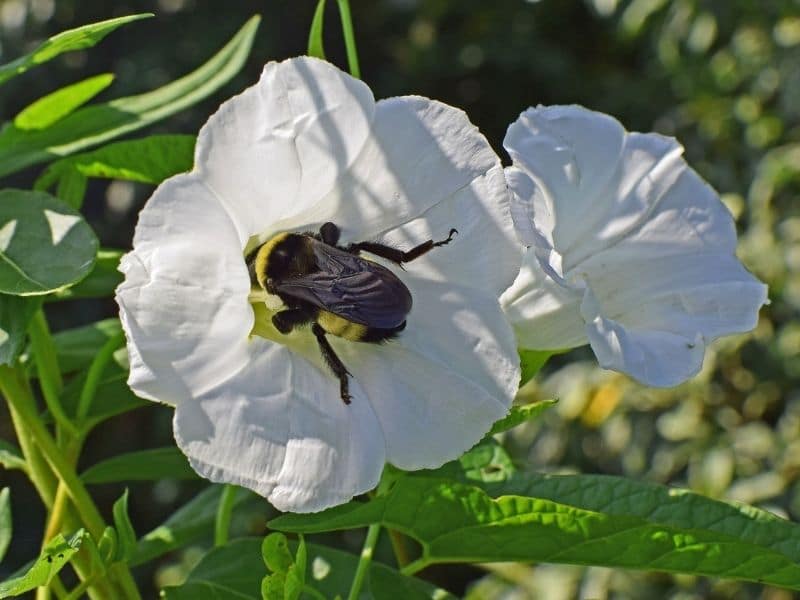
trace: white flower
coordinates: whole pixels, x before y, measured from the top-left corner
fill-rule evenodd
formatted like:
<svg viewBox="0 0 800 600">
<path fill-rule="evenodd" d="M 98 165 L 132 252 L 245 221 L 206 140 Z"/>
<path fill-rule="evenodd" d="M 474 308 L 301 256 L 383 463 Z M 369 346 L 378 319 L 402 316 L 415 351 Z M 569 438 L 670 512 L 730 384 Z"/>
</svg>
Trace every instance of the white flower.
<svg viewBox="0 0 800 600">
<path fill-rule="evenodd" d="M 368 87 L 321 60 L 298 58 L 266 65 L 259 83 L 222 105 L 199 133 L 194 171 L 163 182 L 140 214 L 131 252 L 121 262 L 126 281 L 116 290 L 131 363 L 130 386 L 141 396 L 175 406 L 174 431 L 177 442 L 198 472 L 209 479 L 250 487 L 284 511 L 315 511 L 343 502 L 376 486 L 385 461 L 403 469 L 435 468 L 471 447 L 508 409 L 518 384 L 519 372 L 515 341 L 497 300 L 518 273 L 520 253 L 514 234 L 505 179 L 496 154 L 462 111 L 422 97 L 400 97 L 375 102 Z M 341 402 L 338 381 L 322 360 L 319 347 L 307 327 L 282 336 L 272 325 L 266 304 L 253 299 L 245 255 L 278 232 L 315 232 L 328 220 L 342 227 L 341 245 L 371 239 L 406 250 L 428 239 L 442 239 L 453 227 L 459 232 L 452 242 L 400 267 L 390 266 L 410 290 L 414 301 L 405 329 L 397 339 L 379 345 L 326 337 L 350 373 L 351 405 Z"/>
<path fill-rule="evenodd" d="M 627 133 L 616 119 L 575 105 L 529 108 L 509 127 L 504 143 L 514 162 L 505 172 L 514 198 L 514 217 L 521 240 L 528 246 L 519 277 L 501 300 L 517 334 L 521 347 L 542 350 L 572 348 L 589 342 L 602 367 L 627 373 L 647 385 L 671 387 L 695 375 L 701 368 L 706 344 L 719 336 L 751 330 L 756 324 L 760 306 L 766 302 L 766 288 L 743 267 L 735 256 L 736 236 L 733 219 L 714 191 L 685 163 L 679 142 L 656 134 Z"/>
</svg>

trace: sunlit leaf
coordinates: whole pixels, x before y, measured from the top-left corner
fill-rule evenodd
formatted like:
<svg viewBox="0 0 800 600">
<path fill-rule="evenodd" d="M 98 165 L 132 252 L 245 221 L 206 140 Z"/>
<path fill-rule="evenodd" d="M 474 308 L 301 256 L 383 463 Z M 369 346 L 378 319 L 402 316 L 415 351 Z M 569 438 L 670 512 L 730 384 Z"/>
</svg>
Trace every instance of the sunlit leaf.
<svg viewBox="0 0 800 600">
<path fill-rule="evenodd" d="M 84 539 L 85 532 L 82 528 L 66 540 L 62 534 L 56 535 L 45 547 L 39 557 L 27 571 L 24 575 L 0 583 L 0 598 L 5 598 L 22 594 L 38 587 L 47 585 L 55 574 L 59 572 L 63 567 L 79 549 Z"/>
<path fill-rule="evenodd" d="M 18 113 L 13 122 L 15 127 L 21 130 L 34 130 L 43 129 L 51 125 L 80 107 L 109 86 L 114 78 L 114 74 L 101 74 L 62 88 L 37 100 Z"/>
<path fill-rule="evenodd" d="M 195 479 L 199 477 L 190 466 L 185 456 L 175 446 L 133 452 L 120 455 L 100 462 L 90 467 L 81 474 L 81 479 L 88 484 L 96 484 L 126 481 L 152 481 L 165 478 L 180 479 Z"/>
<path fill-rule="evenodd" d="M 362 527 L 377 521 L 414 537 L 424 549 L 418 567 L 444 562 L 535 561 L 641 569 L 735 578 L 800 589 L 800 526 L 751 507 L 737 507 L 688 492 L 621 478 L 602 476 L 539 476 L 519 475 L 503 482 L 468 485 L 443 479 L 407 476 L 398 480 L 387 495 L 364 503 L 352 503 L 317 514 L 282 516 L 268 523 L 272 529 L 305 533 Z"/>
<path fill-rule="evenodd" d="M 12 124 L 0 132 L 0 175 L 8 174 L 37 163 L 69 155 L 103 143 L 181 111 L 208 96 L 230 80 L 241 68 L 249 53 L 259 21 L 257 16 L 250 19 L 221 50 L 202 66 L 190 74 L 149 93 L 117 99 L 106 103 L 80 108 L 46 129 L 37 131 L 20 130 Z"/>
<path fill-rule="evenodd" d="M 48 61 L 63 53 L 92 47 L 117 28 L 127 23 L 153 16 L 153 13 L 142 13 L 98 22 L 62 32 L 44 41 L 36 50 L 9 63 L 0 66 L 0 84 L 15 76 L 20 74 L 32 67 Z"/>
<path fill-rule="evenodd" d="M 546 410 L 556 404 L 558 400 L 544 400 L 530 404 L 512 407 L 508 415 L 495 423 L 489 433 L 491 435 L 506 431 L 522 423 L 536 419 L 540 415 Z"/>
<path fill-rule="evenodd" d="M 15 295 L 31 295 L 48 293 L 75 283 L 87 275 L 92 269 L 97 251 L 98 243 L 94 233 L 79 213 L 63 202 L 43 192 L 8 189 L 0 191 L 0 292 Z"/>
<path fill-rule="evenodd" d="M 519 353 L 521 361 L 521 379 L 520 386 L 524 385 L 534 377 L 555 352 L 549 351 L 525 350 L 520 349 Z"/>
</svg>

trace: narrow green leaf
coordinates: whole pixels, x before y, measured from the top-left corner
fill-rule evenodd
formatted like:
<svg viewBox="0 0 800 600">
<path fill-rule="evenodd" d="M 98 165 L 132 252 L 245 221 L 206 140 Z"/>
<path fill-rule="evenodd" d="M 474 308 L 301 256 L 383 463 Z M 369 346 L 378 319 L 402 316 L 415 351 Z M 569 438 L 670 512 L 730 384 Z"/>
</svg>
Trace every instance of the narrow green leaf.
<svg viewBox="0 0 800 600">
<path fill-rule="evenodd" d="M 0 562 L 2 562 L 12 538 L 12 516 L 10 498 L 10 489 L 6 487 L 0 490 Z"/>
<path fill-rule="evenodd" d="M 44 129 L 76 110 L 109 86 L 114 81 L 114 74 L 107 73 L 88 78 L 79 82 L 64 87 L 35 101 L 20 112 L 14 119 L 14 126 L 21 130 L 35 130 Z"/>
<path fill-rule="evenodd" d="M 98 484 L 125 481 L 152 481 L 165 478 L 180 479 L 195 479 L 199 477 L 190 466 L 186 458 L 175 446 L 122 454 L 98 463 L 90 467 L 81 474 L 81 479 L 88 484 Z"/>
<path fill-rule="evenodd" d="M 323 44 L 324 15 L 326 0 L 319 0 L 314 14 L 309 34 L 308 47 L 308 55 L 319 59 L 326 60 Z"/>
<path fill-rule="evenodd" d="M 149 93 L 117 99 L 104 104 L 93 105 L 79 109 L 46 129 L 38 131 L 24 131 L 11 124 L 0 132 L 0 176 L 17 171 L 28 166 L 68 155 L 98 145 L 167 117 L 188 107 L 205 98 L 229 81 L 240 69 L 248 56 L 260 18 L 256 16 L 250 19 L 220 51 L 202 66 L 190 74 Z"/>
<path fill-rule="evenodd" d="M 130 389 L 127 384 L 128 371 L 120 366 L 116 361 L 111 361 L 106 367 L 101 378 L 87 416 L 87 422 L 91 428 L 109 418 L 138 408 L 156 406 L 151 402 L 137 397 Z M 66 413 L 71 416 L 76 416 L 81 390 L 86 380 L 86 371 L 80 373 L 65 386 L 62 402 Z M 117 353 L 127 357 L 125 349 L 120 349 Z"/>
<path fill-rule="evenodd" d="M 123 280 L 124 276 L 118 269 L 121 257 L 125 252 L 115 249 L 99 249 L 94 266 L 90 273 L 82 280 L 70 287 L 56 292 L 46 297 L 46 301 L 68 300 L 82 298 L 104 298 L 113 295 L 116 288 Z"/>
<path fill-rule="evenodd" d="M 53 335 L 53 340 L 60 369 L 66 374 L 87 368 L 92 361 L 98 349 L 106 343 L 109 339 L 118 335 L 121 331 L 121 325 L 118 317 L 95 322 L 89 325 L 62 331 Z"/>
<path fill-rule="evenodd" d="M 270 522 L 272 529 L 307 533 L 366 526 L 378 521 L 414 537 L 423 546 L 423 557 L 412 569 L 440 562 L 538 561 L 640 569 L 737 578 L 800 590 L 800 526 L 751 507 L 737 507 L 690 493 L 620 478 L 596 476 L 519 476 L 497 484 L 466 485 L 441 479 L 407 476 L 397 481 L 387 496 L 363 504 L 353 503 L 315 515 L 284 515 Z"/>
<path fill-rule="evenodd" d="M 10 364 L 18 358 L 24 348 L 28 324 L 33 315 L 41 305 L 41 300 L 37 298 L 28 298 L 4 294 L 0 294 L 0 364 Z"/>
<path fill-rule="evenodd" d="M 512 407 L 508 415 L 495 423 L 488 435 L 492 435 L 506 431 L 522 423 L 536 419 L 540 415 L 546 410 L 556 404 L 558 400 L 545 400 L 525 405 Z"/>
<path fill-rule="evenodd" d="M 0 466 L 8 470 L 17 469 L 25 471 L 27 470 L 27 466 L 23 457 L 19 449 L 12 444 L 4 440 L 0 439 Z"/>
<path fill-rule="evenodd" d="M 213 486 L 204 490 L 170 516 L 163 524 L 145 535 L 139 541 L 135 553 L 129 564 L 135 566 L 144 563 L 205 536 L 210 538 L 213 533 L 214 522 L 222 491 L 222 486 Z M 256 501 L 260 503 L 264 500 L 241 488 L 235 496 L 234 507 L 241 510 L 245 503 Z M 259 577 L 266 571 L 260 566 Z M 260 561 L 260 555 L 257 550 L 255 557 Z"/>
<path fill-rule="evenodd" d="M 169 600 L 194 600 L 198 598 L 235 598 L 243 600 L 261 600 L 261 582 L 266 570 L 260 556 L 261 540 L 256 538 L 240 538 L 224 546 L 213 549 L 205 555 L 189 575 L 185 583 L 176 587 L 168 587 L 162 590 L 162 598 Z M 307 544 L 308 557 L 305 578 L 306 584 L 316 589 L 326 598 L 347 597 L 352 578 L 359 559 L 355 555 L 315 544 Z M 387 566 L 373 561 L 360 598 L 372 599 L 399 598 L 406 600 L 438 599 L 451 600 L 455 597 L 425 581 L 404 576 Z M 289 542 L 291 549 L 297 548 L 297 542 Z"/>
<path fill-rule="evenodd" d="M 36 50 L 9 63 L 0 66 L 0 84 L 15 76 L 20 74 L 32 67 L 48 61 L 63 53 L 78 50 L 89 48 L 100 42 L 104 37 L 122 25 L 138 20 L 154 16 L 152 13 L 142 13 L 98 22 L 62 32 L 46 40 Z"/>
<path fill-rule="evenodd" d="M 113 504 L 112 511 L 113 519 L 118 539 L 118 546 L 117 559 L 127 562 L 135 553 L 137 544 L 135 531 L 129 517 L 128 508 L 128 489 L 126 488 L 122 496 Z"/>
<path fill-rule="evenodd" d="M 80 172 L 74 169 L 72 170 L 66 170 L 59 179 L 56 191 L 56 196 L 78 211 L 82 207 L 88 184 L 88 178 Z"/>
<path fill-rule="evenodd" d="M 82 528 L 67 540 L 62 534 L 56 535 L 46 546 L 39 557 L 24 575 L 0 583 L 0 599 L 20 595 L 37 587 L 47 585 L 55 574 L 59 572 L 63 567 L 79 549 L 86 533 Z"/>
<path fill-rule="evenodd" d="M 0 293 L 19 295 L 45 294 L 75 283 L 87 275 L 92 269 L 97 251 L 98 243 L 94 233 L 79 213 L 63 202 L 43 192 L 7 189 L 0 191 Z"/>
<path fill-rule="evenodd" d="M 548 351 L 526 350 L 520 349 L 519 353 L 521 361 L 521 379 L 520 386 L 524 385 L 534 377 L 549 359 L 556 352 L 552 351 Z"/>
<path fill-rule="evenodd" d="M 65 158 L 51 164 L 40 177 L 35 184 L 36 189 L 47 189 L 56 181 L 61 182 L 65 178 L 78 176 L 96 178 L 119 179 L 156 184 L 171 176 L 191 170 L 193 163 L 195 136 L 183 135 L 154 135 L 144 138 L 114 143 L 93 151 Z"/>
</svg>

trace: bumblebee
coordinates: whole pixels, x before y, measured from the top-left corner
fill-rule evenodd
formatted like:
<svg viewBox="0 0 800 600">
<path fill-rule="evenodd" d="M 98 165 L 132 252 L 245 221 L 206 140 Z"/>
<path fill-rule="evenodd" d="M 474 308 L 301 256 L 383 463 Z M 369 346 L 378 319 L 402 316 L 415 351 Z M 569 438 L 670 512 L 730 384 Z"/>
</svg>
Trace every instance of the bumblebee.
<svg viewBox="0 0 800 600">
<path fill-rule="evenodd" d="M 380 243 L 366 241 L 339 246 L 340 227 L 328 221 L 315 233 L 280 233 L 265 242 L 246 258 L 252 284 L 281 299 L 286 307 L 272 316 L 272 323 L 281 334 L 288 334 L 296 328 L 311 323 L 311 330 L 317 341 L 324 361 L 340 382 L 340 396 L 345 405 L 350 403 L 348 371 L 326 338 L 328 334 L 356 342 L 381 343 L 396 337 L 406 327 L 406 318 L 412 307 L 412 296 L 405 284 L 389 269 L 360 255 L 365 252 L 388 260 L 398 265 L 414 260 L 436 247 L 447 245 L 458 232 L 452 228 L 447 238 L 437 242 L 429 239 L 406 252 Z"/>
</svg>

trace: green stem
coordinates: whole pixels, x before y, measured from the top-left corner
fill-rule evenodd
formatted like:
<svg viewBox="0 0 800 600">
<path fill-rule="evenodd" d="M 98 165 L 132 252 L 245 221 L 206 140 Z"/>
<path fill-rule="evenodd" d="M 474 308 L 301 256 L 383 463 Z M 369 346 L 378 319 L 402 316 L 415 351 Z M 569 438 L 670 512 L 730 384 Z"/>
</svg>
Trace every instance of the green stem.
<svg viewBox="0 0 800 600">
<path fill-rule="evenodd" d="M 346 50 L 350 72 L 352 76 L 359 79 L 361 78 L 355 39 L 349 3 L 349 0 L 337 0 L 340 14 L 343 31 Z"/>
<path fill-rule="evenodd" d="M 120 332 L 108 339 L 94 358 L 88 370 L 86 379 L 80 393 L 76 417 L 78 423 L 83 423 L 87 416 L 99 385 L 101 377 L 107 365 L 113 356 L 114 352 L 124 343 L 124 332 Z"/>
<path fill-rule="evenodd" d="M 226 544 L 228 540 L 229 527 L 235 498 L 237 489 L 234 485 L 226 484 L 223 488 L 219 503 L 215 521 L 214 542 L 214 546 L 222 546 Z"/>
<path fill-rule="evenodd" d="M 421 557 L 408 564 L 404 567 L 399 570 L 401 574 L 409 576 L 414 574 L 422 570 L 433 563 L 427 557 Z"/>
<path fill-rule="evenodd" d="M 374 523 L 369 527 L 363 548 L 360 557 L 348 597 L 348 600 L 357 600 L 366 575 L 370 566 L 374 550 L 381 528 L 381 523 Z"/>
<path fill-rule="evenodd" d="M 12 412 L 16 414 L 21 428 L 29 434 L 32 441 L 38 448 L 54 473 L 64 486 L 81 520 L 89 532 L 95 539 L 99 539 L 106 526 L 97 508 L 77 474 L 38 417 L 35 410 L 35 405 L 29 390 L 20 382 L 19 371 L 3 364 L 0 368 L 0 389 L 5 397 Z M 140 600 L 128 568 L 116 570 L 121 585 L 127 593 L 125 597 Z"/>
<path fill-rule="evenodd" d="M 72 436 L 78 436 L 78 431 L 64 412 L 60 400 L 60 396 L 63 389 L 63 382 L 51 334 L 43 310 L 39 309 L 34 315 L 28 327 L 28 331 L 43 397 L 56 423 Z"/>
</svg>

